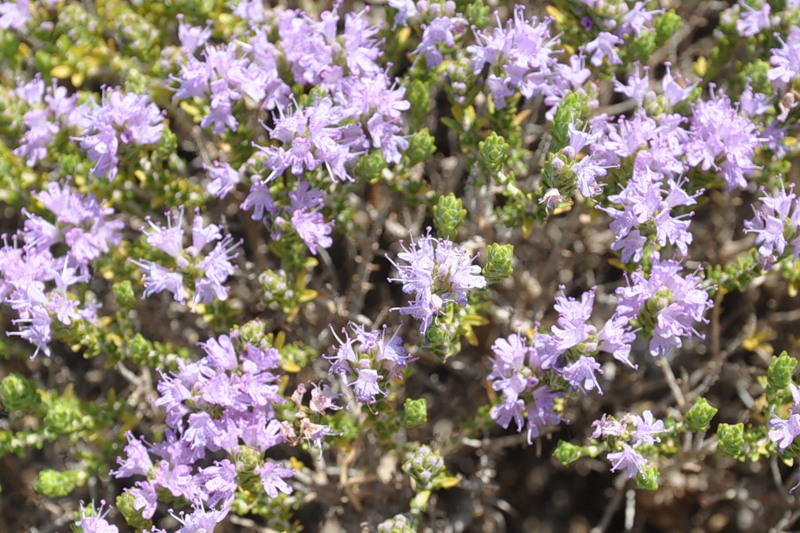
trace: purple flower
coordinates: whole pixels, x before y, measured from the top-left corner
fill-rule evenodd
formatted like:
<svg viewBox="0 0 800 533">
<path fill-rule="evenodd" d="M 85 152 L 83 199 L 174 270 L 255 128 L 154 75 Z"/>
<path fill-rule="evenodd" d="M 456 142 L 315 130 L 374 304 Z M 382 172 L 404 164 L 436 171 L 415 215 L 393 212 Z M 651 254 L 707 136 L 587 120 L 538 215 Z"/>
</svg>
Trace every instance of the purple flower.
<svg viewBox="0 0 800 533">
<path fill-rule="evenodd" d="M 211 36 L 211 30 L 209 26 L 203 27 L 199 27 L 191 26 L 183 22 L 184 15 L 179 13 L 176 17 L 179 22 L 178 35 L 182 48 L 186 54 L 191 55 L 200 47 L 204 45 L 208 41 Z"/>
<path fill-rule="evenodd" d="M 612 465 L 611 472 L 615 472 L 621 469 L 625 470 L 629 478 L 633 477 L 638 473 L 644 475 L 644 467 L 647 463 L 646 459 L 629 445 L 623 442 L 621 444 L 623 451 L 610 453 L 607 456 Z"/>
<path fill-rule="evenodd" d="M 580 301 L 564 295 L 556 297 L 555 309 L 559 314 L 557 325 L 552 327 L 553 337 L 556 341 L 556 347 L 559 351 L 563 352 L 584 342 L 589 336 L 594 334 L 596 330 L 593 326 L 587 323 L 591 316 L 595 293 L 593 289 L 582 294 Z M 563 285 L 559 289 L 564 290 Z"/>
<path fill-rule="evenodd" d="M 758 210 L 753 206 L 755 217 L 744 222 L 745 232 L 756 234 L 756 243 L 762 263 L 768 266 L 784 254 L 787 245 L 791 244 L 792 255 L 795 259 L 800 253 L 800 210 L 792 184 L 787 192 L 783 186 L 779 192 L 773 196 L 767 194 L 766 190 L 762 188 L 761 206 Z"/>
<path fill-rule="evenodd" d="M 144 297 L 148 297 L 151 295 L 166 291 L 172 293 L 175 300 L 180 303 L 185 303 L 186 299 L 186 290 L 183 284 L 183 277 L 179 273 L 170 271 L 170 270 L 158 264 L 148 260 L 134 261 L 130 261 L 140 267 L 145 287 Z"/>
<path fill-rule="evenodd" d="M 554 400 L 561 395 L 554 393 L 546 386 L 542 386 L 534 390 L 532 402 L 527 405 L 527 411 L 528 444 L 531 444 L 533 438 L 537 438 L 542 430 L 548 425 L 555 425 L 560 423 L 561 419 L 554 409 L 555 405 Z"/>
<path fill-rule="evenodd" d="M 88 108 L 86 119 L 87 123 L 81 137 L 76 138 L 87 152 L 91 160 L 96 163 L 91 173 L 97 177 L 106 177 L 112 181 L 117 173 L 118 158 L 117 153 L 120 144 L 133 144 L 143 145 L 157 143 L 161 138 L 164 126 L 162 113 L 155 104 L 150 103 L 148 97 L 119 91 L 115 89 L 106 89 L 103 94 L 102 105 Z"/>
<path fill-rule="evenodd" d="M 47 154 L 47 146 L 52 142 L 59 131 L 59 125 L 51 121 L 47 110 L 43 109 L 32 109 L 25 114 L 23 121 L 26 131 L 20 142 L 20 146 L 14 150 L 14 154 L 23 157 L 27 157 L 26 163 L 29 167 L 33 167 L 37 161 L 44 159 Z"/>
<path fill-rule="evenodd" d="M 234 189 L 241 180 L 240 174 L 227 163 L 221 163 L 214 161 L 211 167 L 207 166 L 203 167 L 208 171 L 211 181 L 206 189 L 209 193 L 220 198 L 224 198 L 230 191 Z"/>
<path fill-rule="evenodd" d="M 617 35 L 635 34 L 637 37 L 641 37 L 642 30 L 649 25 L 652 29 L 652 23 L 654 16 L 663 13 L 663 10 L 659 10 L 645 11 L 645 2 L 637 1 L 622 18 L 622 24 L 616 30 Z"/>
<path fill-rule="evenodd" d="M 408 19 L 417 17 L 419 13 L 417 9 L 416 2 L 413 0 L 388 0 L 388 5 L 397 11 L 394 17 L 395 25 L 407 25 Z"/>
<path fill-rule="evenodd" d="M 325 222 L 323 215 L 317 211 L 308 211 L 305 209 L 296 210 L 292 213 L 291 224 L 312 254 L 316 255 L 318 246 L 326 249 L 332 245 L 332 241 L 330 234 L 332 230 L 333 222 Z"/>
<path fill-rule="evenodd" d="M 406 264 L 399 264 L 390 258 L 390 262 L 394 265 L 398 272 L 398 278 L 389 278 L 390 282 L 401 282 L 405 293 L 415 295 L 415 299 L 406 307 L 396 308 L 402 314 L 410 314 L 421 321 L 420 330 L 423 334 L 449 301 L 464 306 L 467 302 L 467 295 L 471 290 L 486 287 L 486 279 L 482 276 L 480 266 L 472 264 L 473 259 L 449 240 L 431 237 L 429 227 L 427 235 L 422 237 L 415 243 L 412 238 L 410 246 L 401 244 L 403 251 L 396 256 Z"/>
<path fill-rule="evenodd" d="M 343 36 L 345 61 L 352 77 L 359 78 L 368 78 L 379 75 L 383 68 L 376 62 L 383 53 L 380 46 L 383 42 L 375 38 L 381 27 L 370 25 L 365 15 L 369 10 L 369 6 L 358 13 L 348 13 L 345 18 L 344 32 Z"/>
<path fill-rule="evenodd" d="M 31 17 L 30 0 L 18 0 L 0 3 L 0 30 L 20 30 L 27 24 Z"/>
<path fill-rule="evenodd" d="M 139 475 L 148 476 L 151 470 L 154 466 L 149 456 L 148 451 L 143 441 L 134 437 L 129 430 L 125 435 L 128 443 L 124 448 L 124 452 L 127 458 L 123 461 L 121 457 L 116 458 L 119 468 L 110 472 L 115 478 L 124 478 Z"/>
<path fill-rule="evenodd" d="M 636 440 L 652 446 L 656 442 L 660 442 L 660 438 L 654 435 L 664 432 L 664 422 L 660 420 L 655 420 L 650 410 L 645 410 L 642 416 L 636 415 L 634 419 L 636 428 L 631 434 Z"/>
<path fill-rule="evenodd" d="M 492 350 L 495 356 L 493 360 L 493 369 L 488 378 L 491 380 L 497 378 L 508 378 L 519 372 L 528 359 L 531 349 L 523 337 L 517 334 L 511 334 L 505 339 L 501 338 L 496 340 L 492 346 Z"/>
<path fill-rule="evenodd" d="M 421 41 L 414 53 L 425 58 L 427 66 L 431 68 L 438 66 L 443 60 L 442 54 L 438 48 L 438 43 L 444 43 L 447 47 L 451 47 L 455 46 L 455 34 L 462 32 L 466 24 L 464 20 L 459 17 L 454 18 L 447 16 L 435 18 L 425 26 Z"/>
<path fill-rule="evenodd" d="M 410 108 L 410 104 L 405 98 L 405 88 L 394 83 L 384 73 L 379 73 L 372 77 L 349 77 L 345 79 L 335 97 L 340 104 L 348 108 L 348 114 L 361 123 L 361 129 L 356 131 L 352 128 L 348 129 L 346 137 L 353 146 L 363 145 L 361 149 L 365 150 L 370 147 L 380 149 L 386 161 L 390 163 L 399 163 L 402 153 L 408 148 L 408 142 L 402 131 L 402 113 Z"/>
<path fill-rule="evenodd" d="M 746 187 L 747 183 L 745 177 L 750 175 L 757 168 L 753 160 L 756 150 L 760 144 L 758 130 L 752 121 L 742 116 L 733 108 L 727 95 L 721 94 L 715 98 L 707 101 L 700 101 L 695 107 L 691 125 L 692 138 L 686 149 L 686 161 L 693 166 L 699 166 L 705 171 L 713 168 L 721 171 L 729 190 Z"/>
<path fill-rule="evenodd" d="M 794 441 L 800 433 L 800 389 L 791 382 L 789 385 L 794 404 L 790 407 L 788 419 L 783 419 L 779 417 L 773 412 L 769 423 L 772 428 L 768 434 L 770 440 L 776 443 L 780 451 L 784 451 L 793 444 Z"/>
<path fill-rule="evenodd" d="M 304 85 L 317 85 L 331 78 L 335 78 L 341 76 L 341 67 L 334 65 L 334 58 L 339 56 L 342 51 L 342 47 L 336 39 L 336 30 L 339 18 L 335 12 L 329 11 L 321 13 L 319 21 L 314 21 L 300 10 L 282 12 L 277 17 L 277 26 L 282 48 L 284 52 L 286 60 L 290 66 L 295 82 Z"/>
<path fill-rule="evenodd" d="M 376 396 L 385 394 L 379 387 L 378 382 L 382 379 L 378 372 L 367 367 L 368 368 L 359 368 L 356 370 L 357 374 L 357 379 L 348 385 L 352 387 L 358 401 L 365 404 L 370 404 L 376 401 Z M 369 360 L 365 360 L 368 366 Z"/>
<path fill-rule="evenodd" d="M 519 399 L 514 399 L 511 397 L 506 397 L 503 402 L 498 405 L 493 407 L 490 414 L 493 420 L 499 425 L 507 429 L 512 419 L 516 422 L 518 432 L 522 430 L 524 422 L 524 418 L 525 404 L 523 400 Z"/>
<path fill-rule="evenodd" d="M 640 67 L 639 62 L 634 63 L 635 73 L 629 76 L 627 84 L 625 85 L 615 79 L 614 82 L 614 88 L 615 92 L 622 94 L 632 99 L 641 105 L 645 98 L 650 92 L 649 86 L 650 80 L 648 75 L 649 71 L 649 67 L 645 66 L 641 69 L 645 72 L 643 76 L 639 77 Z"/>
<path fill-rule="evenodd" d="M 586 396 L 590 390 L 597 390 L 602 396 L 602 391 L 597 380 L 596 373 L 603 373 L 600 364 L 592 357 L 588 357 L 581 355 L 577 360 L 565 366 L 562 371 L 563 377 L 569 382 L 571 386 L 579 390 Z"/>
<path fill-rule="evenodd" d="M 324 357 L 333 363 L 329 371 L 339 375 L 344 379 L 355 374 L 355 379 L 346 383 L 352 387 L 359 402 L 366 404 L 375 403 L 377 395 L 386 395 L 379 385 L 380 381 L 387 382 L 397 377 L 401 379 L 406 365 L 413 360 L 402 347 L 402 339 L 395 334 L 386 340 L 386 326 L 378 330 L 368 330 L 362 326 L 350 322 L 348 325 L 353 334 L 352 338 L 346 329 L 343 329 L 344 341 L 334 333 L 339 345 L 333 355 L 328 355 Z"/>
<path fill-rule="evenodd" d="M 284 480 L 293 477 L 294 473 L 292 470 L 284 468 L 278 463 L 267 461 L 260 470 L 259 473 L 262 485 L 267 495 L 271 498 L 276 498 L 279 491 L 285 494 L 291 494 L 293 490 L 291 486 Z"/>
<path fill-rule="evenodd" d="M 527 98 L 532 98 L 540 94 L 548 95 L 560 84 L 552 79 L 557 68 L 553 47 L 558 44 L 558 39 L 551 37 L 548 20 L 540 22 L 535 18 L 527 21 L 524 15 L 524 8 L 518 5 L 514 10 L 514 18 L 503 27 L 494 28 L 491 33 L 481 31 L 476 33 L 477 44 L 467 47 L 467 52 L 471 58 L 471 64 L 474 74 L 479 74 L 488 63 L 490 67 L 490 74 L 486 81 L 495 104 L 499 109 L 505 106 L 507 97 L 513 94 L 516 88 Z M 580 85 L 586 78 L 586 74 L 579 67 L 575 81 Z M 554 101 L 547 101 L 548 105 L 556 105 L 560 97 Z M 571 86 L 572 82 L 567 82 L 566 87 Z M 579 62 L 572 66 L 579 66 Z"/>
<path fill-rule="evenodd" d="M 621 317 L 611 317 L 605 324 L 597 335 L 596 339 L 599 343 L 599 350 L 611 353 L 616 360 L 635 369 L 639 367 L 630 361 L 631 344 L 635 341 L 636 335 L 627 326 L 628 320 Z"/>
<path fill-rule="evenodd" d="M 251 186 L 250 191 L 248 195 L 240 207 L 244 210 L 253 209 L 252 220 L 263 220 L 266 214 L 275 215 L 278 211 L 271 195 L 269 189 L 265 183 L 260 181 L 254 181 Z"/>
<path fill-rule="evenodd" d="M 188 294 L 184 284 L 184 274 L 190 274 L 195 277 L 193 305 L 227 299 L 229 289 L 223 284 L 234 273 L 236 268 L 231 261 L 239 255 L 235 251 L 240 243 L 234 241 L 230 235 L 223 236 L 218 226 L 213 224 L 205 225 L 199 210 L 195 215 L 192 225 L 192 244 L 184 248 L 183 208 L 173 222 L 172 213 L 167 213 L 167 223 L 166 228 L 147 218 L 151 229 L 146 235 L 147 243 L 169 255 L 174 261 L 176 271 L 150 260 L 131 260 L 141 269 L 145 286 L 145 296 L 164 291 L 171 292 L 176 301 L 184 303 Z M 203 250 L 213 244 L 213 249 L 204 255 Z"/>
<path fill-rule="evenodd" d="M 87 515 L 87 510 L 81 501 L 81 519 L 75 522 L 75 526 L 81 528 L 82 533 L 118 533 L 119 531 L 117 527 L 108 523 L 106 517 L 112 508 L 104 508 L 106 502 L 101 500 L 101 505 L 95 509 L 93 504 L 88 511 L 92 514 Z"/>
<path fill-rule="evenodd" d="M 315 384 L 311 391 L 311 398 L 309 405 L 311 411 L 317 414 L 325 414 L 325 411 L 330 410 L 338 410 L 342 407 L 336 405 L 335 401 L 342 395 L 333 393 L 329 385 L 325 384 L 319 385 Z"/>
<path fill-rule="evenodd" d="M 695 198 L 703 191 L 698 192 L 691 196 L 683 190 L 682 186 L 689 182 L 685 179 L 677 182 L 670 178 L 666 180 L 668 188 L 666 192 L 662 186 L 663 176 L 647 167 L 640 169 L 635 168 L 633 175 L 621 193 L 609 197 L 610 201 L 620 205 L 621 209 L 613 207 L 601 208 L 614 219 L 610 226 L 616 237 L 611 249 L 620 250 L 623 262 L 636 261 L 641 260 L 646 239 L 639 228 L 649 228 L 645 233 L 655 233 L 656 241 L 661 247 L 671 243 L 685 256 L 694 236 L 688 230 L 690 221 L 684 220 L 694 213 L 675 216 L 670 212 L 674 209 L 696 204 Z"/>
<path fill-rule="evenodd" d="M 182 527 L 177 530 L 176 533 L 198 533 L 213 532 L 216 526 L 222 522 L 227 515 L 229 511 L 228 509 L 214 510 L 206 510 L 200 506 L 195 506 L 193 512 L 189 514 L 181 513 L 180 517 L 172 515 L 176 520 L 182 524 Z"/>
<path fill-rule="evenodd" d="M 288 169 L 295 175 L 300 175 L 305 171 L 312 171 L 323 165 L 335 181 L 353 181 L 344 166 L 354 159 L 356 154 L 352 152 L 348 144 L 344 143 L 344 129 L 340 124 L 347 116 L 346 110 L 342 107 L 334 104 L 330 98 L 325 97 L 317 100 L 313 106 L 298 109 L 291 115 L 278 117 L 270 133 L 271 139 L 278 141 L 283 145 L 275 146 L 258 147 L 266 156 L 264 164 L 272 170 L 266 181 L 270 181 Z"/>
<path fill-rule="evenodd" d="M 152 518 L 157 508 L 157 496 L 155 488 L 149 481 L 138 481 L 133 488 L 126 490 L 134 496 L 133 508 L 141 513 L 142 517 L 146 519 Z"/>
<path fill-rule="evenodd" d="M 622 44 L 622 39 L 608 32 L 602 32 L 593 40 L 585 45 L 585 51 L 591 55 L 590 63 L 598 68 L 602 63 L 604 58 L 608 56 L 609 62 L 613 65 L 623 64 L 614 46 Z"/>
<path fill-rule="evenodd" d="M 609 437 L 621 437 L 626 429 L 624 425 L 618 421 L 613 419 L 609 420 L 607 415 L 603 414 L 600 420 L 595 420 L 592 424 L 593 429 L 592 438 L 599 439 L 605 439 Z"/>
<path fill-rule="evenodd" d="M 767 73 L 767 78 L 772 81 L 774 86 L 781 89 L 785 89 L 797 76 L 800 71 L 800 28 L 793 26 L 785 42 L 778 36 L 782 44 L 781 48 L 771 49 L 772 54 L 770 58 L 770 63 L 772 67 Z"/>
<path fill-rule="evenodd" d="M 713 305 L 706 291 L 700 285 L 702 278 L 694 274 L 682 275 L 683 266 L 674 260 L 663 260 L 655 258 L 648 277 L 641 270 L 632 274 L 628 286 L 617 289 L 618 301 L 615 317 L 625 319 L 638 318 L 640 322 L 654 324 L 650 344 L 650 354 L 655 355 L 665 355 L 670 347 L 681 348 L 683 338 L 702 337 L 695 328 L 695 323 L 708 321 L 703 316 L 705 311 Z"/>
<path fill-rule="evenodd" d="M 744 1 L 739 3 L 743 10 L 740 14 L 739 19 L 736 23 L 736 29 L 741 37 L 748 37 L 756 35 L 762 31 L 772 26 L 772 20 L 770 16 L 771 7 L 768 2 L 763 3 L 760 9 L 756 10 Z"/>
</svg>

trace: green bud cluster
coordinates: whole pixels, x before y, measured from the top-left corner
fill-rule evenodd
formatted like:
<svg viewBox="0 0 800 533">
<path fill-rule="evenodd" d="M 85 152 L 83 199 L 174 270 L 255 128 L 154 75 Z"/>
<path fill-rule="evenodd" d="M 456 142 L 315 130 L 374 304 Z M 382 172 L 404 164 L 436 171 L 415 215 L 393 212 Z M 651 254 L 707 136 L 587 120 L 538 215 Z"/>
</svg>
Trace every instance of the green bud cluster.
<svg viewBox="0 0 800 533">
<path fill-rule="evenodd" d="M 577 129 L 582 129 L 585 118 L 588 114 L 588 104 L 582 96 L 575 92 L 569 92 L 562 100 L 559 104 L 554 117 L 551 133 L 552 139 L 552 143 L 551 152 L 557 152 L 561 150 L 569 144 L 569 138 L 568 129 L 571 124 Z"/>
<path fill-rule="evenodd" d="M 428 420 L 427 407 L 427 402 L 425 398 L 416 399 L 408 398 L 404 401 L 403 425 L 408 428 L 418 427 L 425 424 Z"/>
<path fill-rule="evenodd" d="M 570 198 L 574 193 L 577 188 L 577 177 L 575 173 L 572 169 L 573 162 L 561 151 L 548 153 L 542 173 L 542 189 L 544 192 L 541 196 L 552 190 L 557 190 L 559 194 L 562 198 Z"/>
<path fill-rule="evenodd" d="M 0 398 L 6 411 L 10 413 L 32 413 L 37 411 L 41 404 L 41 399 L 33 382 L 16 373 L 12 373 L 4 378 L 0 384 Z"/>
<path fill-rule="evenodd" d="M 745 253 L 736 257 L 736 259 L 726 265 L 712 265 L 706 272 L 706 276 L 705 283 L 707 287 L 716 287 L 724 294 L 735 290 L 740 292 L 745 290 L 753 279 L 763 274 L 763 269 L 758 261 L 758 252 L 754 249 L 750 249 Z"/>
<path fill-rule="evenodd" d="M 513 272 L 513 262 L 514 246 L 510 244 L 503 244 L 493 243 L 488 246 L 486 265 L 483 270 L 483 274 L 489 284 L 498 283 L 510 276 Z"/>
<path fill-rule="evenodd" d="M 59 435 L 73 433 L 84 429 L 91 428 L 94 424 L 94 420 L 89 416 L 85 415 L 77 399 L 70 397 L 61 396 L 54 399 L 47 405 L 47 412 L 44 419 L 45 428 L 52 433 Z"/>
<path fill-rule="evenodd" d="M 415 129 L 421 125 L 430 112 L 430 86 L 424 81 L 419 79 L 415 79 L 408 82 L 406 86 L 406 94 L 410 105 L 411 121 L 412 127 Z"/>
<path fill-rule="evenodd" d="M 262 320 L 256 319 L 243 324 L 239 329 L 239 339 L 244 344 L 250 344 L 254 346 L 260 346 L 265 340 L 266 325 Z"/>
<path fill-rule="evenodd" d="M 479 162 L 483 170 L 490 178 L 494 177 L 502 171 L 509 155 L 510 146 L 506 141 L 504 137 L 492 131 L 485 140 L 479 142 Z"/>
<path fill-rule="evenodd" d="M 653 53 L 657 47 L 657 40 L 656 33 L 647 29 L 641 29 L 641 35 L 633 40 L 622 50 L 620 55 L 623 60 L 627 62 L 638 61 L 646 61 Z"/>
<path fill-rule="evenodd" d="M 140 333 L 136 333 L 127 346 L 128 353 L 132 360 L 134 362 L 138 364 L 146 364 L 154 350 L 153 343 Z"/>
<path fill-rule="evenodd" d="M 441 357 L 447 357 L 459 352 L 461 348 L 458 332 L 457 324 L 447 324 L 444 320 L 440 320 L 431 324 L 428 328 L 425 334 L 425 339 L 428 344 L 428 349 L 433 353 Z"/>
<path fill-rule="evenodd" d="M 481 0 L 475 0 L 466 7 L 465 13 L 466 17 L 472 25 L 478 28 L 483 28 L 490 22 L 491 9 Z"/>
<path fill-rule="evenodd" d="M 136 301 L 136 297 L 131 280 L 125 280 L 113 284 L 112 288 L 116 301 L 121 308 L 128 309 L 134 305 Z"/>
<path fill-rule="evenodd" d="M 711 421 L 718 411 L 718 409 L 710 405 L 705 398 L 700 397 L 686 414 L 685 421 L 687 430 L 695 432 L 703 432 L 707 430 Z"/>
<path fill-rule="evenodd" d="M 62 497 L 69 495 L 74 489 L 85 484 L 89 476 L 84 470 L 75 470 L 59 471 L 51 469 L 45 469 L 40 472 L 36 483 L 33 490 L 50 498 Z"/>
<path fill-rule="evenodd" d="M 792 381 L 792 376 L 798 364 L 797 360 L 785 351 L 779 355 L 773 357 L 768 368 L 767 377 L 767 386 L 768 392 L 774 392 L 784 390 Z"/>
<path fill-rule="evenodd" d="M 565 467 L 570 465 L 582 457 L 583 455 L 582 451 L 583 447 L 567 442 L 569 441 L 560 440 L 557 445 L 556 449 L 553 453 L 553 457 L 559 461 Z"/>
<path fill-rule="evenodd" d="M 387 164 L 380 150 L 373 150 L 357 159 L 355 171 L 357 175 L 368 182 L 376 182 L 381 176 L 384 169 L 387 168 Z"/>
<path fill-rule="evenodd" d="M 681 17 L 672 8 L 657 18 L 654 25 L 655 31 L 655 40 L 656 46 L 660 47 L 664 45 L 668 39 L 669 39 L 679 31 L 683 24 Z"/>
<path fill-rule="evenodd" d="M 443 476 L 445 472 L 444 460 L 438 452 L 434 451 L 427 445 L 422 445 L 413 452 L 410 457 L 403 466 L 403 471 L 407 473 L 415 482 L 418 488 L 423 489 L 429 489 L 436 488 L 439 478 Z"/>
<path fill-rule="evenodd" d="M 409 146 L 405 153 L 409 167 L 427 161 L 436 151 L 435 139 L 431 135 L 427 128 L 423 128 L 409 140 Z"/>
<path fill-rule="evenodd" d="M 643 468 L 643 472 L 637 472 L 636 477 L 636 482 L 637 488 L 639 488 L 651 491 L 656 491 L 658 488 L 658 480 L 660 473 L 657 467 L 649 465 L 645 465 Z"/>
<path fill-rule="evenodd" d="M 717 436 L 719 440 L 718 449 L 722 454 L 744 461 L 745 455 L 744 423 L 732 424 L 720 423 L 717 429 Z"/>
<path fill-rule="evenodd" d="M 435 227 L 439 236 L 452 241 L 456 240 L 458 229 L 462 223 L 466 216 L 467 212 L 463 207 L 462 200 L 458 198 L 452 193 L 439 197 L 437 203 L 433 208 L 433 218 Z"/>
</svg>

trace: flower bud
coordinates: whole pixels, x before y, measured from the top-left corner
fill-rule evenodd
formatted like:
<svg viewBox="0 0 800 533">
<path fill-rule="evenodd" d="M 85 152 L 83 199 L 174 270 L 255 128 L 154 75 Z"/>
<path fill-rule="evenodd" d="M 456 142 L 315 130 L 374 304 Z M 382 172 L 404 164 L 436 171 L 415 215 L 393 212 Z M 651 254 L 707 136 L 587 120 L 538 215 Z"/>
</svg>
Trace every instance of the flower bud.
<svg viewBox="0 0 800 533">
<path fill-rule="evenodd" d="M 40 472 L 36 483 L 33 490 L 50 498 L 62 497 L 69 495 L 74 489 L 85 484 L 88 478 L 88 474 L 82 470 L 70 470 L 62 472 L 51 469 L 45 469 Z"/>
<path fill-rule="evenodd" d="M 136 298 L 131 280 L 125 280 L 113 284 L 112 288 L 117 302 L 119 306 L 126 309 L 131 307 L 136 303 Z"/>
<path fill-rule="evenodd" d="M 398 514 L 391 518 L 383 521 L 378 526 L 377 531 L 380 533 L 413 533 L 417 531 L 417 529 L 414 525 L 412 518 L 403 514 Z"/>
<path fill-rule="evenodd" d="M 248 343 L 254 346 L 258 346 L 264 339 L 265 329 L 265 325 L 263 321 L 256 319 L 248 322 L 242 325 L 239 331 L 241 340 L 245 343 Z"/>
<path fill-rule="evenodd" d="M 418 448 L 410 457 L 408 461 L 403 465 L 403 470 L 414 479 L 420 489 L 425 489 L 434 487 L 437 480 L 445 471 L 444 461 L 438 452 L 434 452 L 429 446 L 423 445 Z"/>
<path fill-rule="evenodd" d="M 509 145 L 503 137 L 493 132 L 484 140 L 479 143 L 479 160 L 485 172 L 491 176 L 498 174 L 502 169 L 508 157 L 509 149 Z"/>
<path fill-rule="evenodd" d="M 468 212 L 463 207 L 461 199 L 457 198 L 451 193 L 445 196 L 440 196 L 437 202 L 433 209 L 434 217 L 434 224 L 439 236 L 452 241 L 456 238 L 458 229 Z"/>
<path fill-rule="evenodd" d="M 404 408 L 403 423 L 407 428 L 411 428 L 423 425 L 427 422 L 427 402 L 425 398 L 415 399 L 407 398 L 404 403 Z"/>
<path fill-rule="evenodd" d="M 18 374 L 13 373 L 4 378 L 0 384 L 0 397 L 5 408 L 9 412 L 32 412 L 41 404 L 41 400 L 38 394 L 34 383 Z"/>
<path fill-rule="evenodd" d="M 420 125 L 430 113 L 430 90 L 428 84 L 421 80 L 411 80 L 407 86 L 407 95 L 410 105 L 412 125 Z"/>
<path fill-rule="evenodd" d="M 744 424 L 740 423 L 733 425 L 723 423 L 718 426 L 717 435 L 719 440 L 718 449 L 724 454 L 734 458 L 739 458 L 744 456 Z"/>
<path fill-rule="evenodd" d="M 434 138 L 430 134 L 427 128 L 424 128 L 409 140 L 409 146 L 405 154 L 409 161 L 409 167 L 426 161 L 435 153 L 436 149 Z"/>
<path fill-rule="evenodd" d="M 790 356 L 784 351 L 778 356 L 773 356 L 768 369 L 767 377 L 768 389 L 774 391 L 781 390 L 787 387 L 791 381 L 792 375 L 798 363 L 796 359 Z"/>
<path fill-rule="evenodd" d="M 513 270 L 512 264 L 513 260 L 514 246 L 510 244 L 501 245 L 497 243 L 493 243 L 489 245 L 487 252 L 487 260 L 486 265 L 483 270 L 483 274 L 489 284 L 498 283 L 512 274 Z"/>
<path fill-rule="evenodd" d="M 661 46 L 680 29 L 682 25 L 682 21 L 681 17 L 677 15 L 673 9 L 671 9 L 656 19 L 654 26 L 655 28 L 655 42 L 657 46 Z"/>
<path fill-rule="evenodd" d="M 643 467 L 643 472 L 637 472 L 636 479 L 636 484 L 637 488 L 645 489 L 650 491 L 654 491 L 658 489 L 658 482 L 659 472 L 657 467 L 647 465 Z"/>
<path fill-rule="evenodd" d="M 564 467 L 568 466 L 578 460 L 582 455 L 581 451 L 582 451 L 581 447 L 570 443 L 566 441 L 560 440 L 555 451 L 553 453 L 553 457 L 559 461 Z"/>
<path fill-rule="evenodd" d="M 688 411 L 685 420 L 687 430 L 695 432 L 706 431 L 712 418 L 713 418 L 719 410 L 710 405 L 705 398 L 700 397 Z"/>
<path fill-rule="evenodd" d="M 91 418 L 83 415 L 79 404 L 76 399 L 72 398 L 59 397 L 53 400 L 51 404 L 47 406 L 47 413 L 44 419 L 45 428 L 50 431 L 58 435 L 72 433 L 93 426 L 93 422 Z"/>
<path fill-rule="evenodd" d="M 364 155 L 359 158 L 356 164 L 356 174 L 360 177 L 368 181 L 373 182 L 379 179 L 383 171 L 388 166 L 380 150 L 374 150 L 369 153 Z"/>
<path fill-rule="evenodd" d="M 467 6 L 465 13 L 467 19 L 472 25 L 478 28 L 483 28 L 489 23 L 491 10 L 482 0 L 475 0 Z"/>
</svg>

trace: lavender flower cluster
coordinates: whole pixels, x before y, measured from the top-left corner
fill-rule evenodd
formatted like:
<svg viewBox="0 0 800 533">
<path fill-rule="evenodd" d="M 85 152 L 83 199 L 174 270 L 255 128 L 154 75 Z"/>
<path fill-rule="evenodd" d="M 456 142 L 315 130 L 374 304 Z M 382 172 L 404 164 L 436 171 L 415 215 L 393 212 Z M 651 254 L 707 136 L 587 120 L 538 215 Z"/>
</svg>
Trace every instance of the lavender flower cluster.
<svg viewBox="0 0 800 533">
<path fill-rule="evenodd" d="M 280 492 L 289 496 L 294 491 L 286 480 L 293 476 L 293 471 L 277 461 L 263 458 L 264 452 L 284 444 L 296 446 L 299 439 L 306 439 L 320 449 L 323 437 L 331 431 L 328 427 L 297 416 L 298 427 L 277 418 L 277 408 L 288 401 L 280 394 L 279 379 L 280 355 L 276 349 L 261 343 L 251 344 L 236 333 L 223 335 L 200 344 L 206 356 L 198 361 L 180 364 L 177 373 L 162 374 L 154 404 L 165 410 L 167 427 L 162 442 L 150 443 L 127 432 L 123 456 L 118 459 L 119 466 L 110 473 L 117 478 L 144 476 L 127 491 L 133 498 L 133 507 L 145 519 L 153 518 L 158 505 L 158 491 L 165 491 L 192 504 L 193 511 L 180 517 L 183 533 L 204 528 L 210 531 L 227 516 L 239 490 L 246 487 L 252 499 L 278 497 Z M 330 387 L 324 386 L 312 389 L 309 412 L 323 416 L 328 409 L 337 409 Z M 300 407 L 306 388 L 300 385 L 292 398 Z M 245 486 L 244 478 L 252 478 Z M 164 531 L 154 527 L 152 531 Z"/>
</svg>

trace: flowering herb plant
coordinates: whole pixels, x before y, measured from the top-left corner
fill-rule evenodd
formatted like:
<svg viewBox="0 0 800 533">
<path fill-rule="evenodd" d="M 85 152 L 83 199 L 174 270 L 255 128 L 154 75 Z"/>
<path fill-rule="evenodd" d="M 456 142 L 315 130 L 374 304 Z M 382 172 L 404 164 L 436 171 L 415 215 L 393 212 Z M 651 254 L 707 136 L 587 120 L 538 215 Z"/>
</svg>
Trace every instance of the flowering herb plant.
<svg viewBox="0 0 800 533">
<path fill-rule="evenodd" d="M 800 385 L 795 374 L 800 343 L 794 331 L 800 288 L 800 206 L 796 192 L 800 120 L 800 1 L 559 0 L 528 6 L 493 0 L 401 0 L 348 2 L 2 0 L 0 6 L 0 302 L 5 333 L 0 339 L 0 499 L 0 521 L 10 531 L 138 532 L 315 531 L 506 531 L 571 529 L 745 531 L 762 524 L 781 531 L 800 521 L 794 490 L 800 485 Z"/>
</svg>

